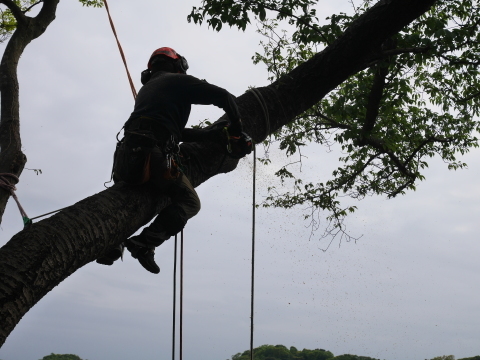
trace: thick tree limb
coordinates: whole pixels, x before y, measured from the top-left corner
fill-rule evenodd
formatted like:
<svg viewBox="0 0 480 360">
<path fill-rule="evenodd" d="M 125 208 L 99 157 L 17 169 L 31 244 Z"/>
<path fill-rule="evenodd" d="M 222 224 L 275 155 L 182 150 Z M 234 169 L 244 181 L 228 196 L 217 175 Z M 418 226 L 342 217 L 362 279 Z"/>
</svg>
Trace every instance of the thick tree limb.
<svg viewBox="0 0 480 360">
<path fill-rule="evenodd" d="M 117 185 L 112 188 L 86 199 L 14 236 L 0 251 L 0 343 L 1 345 L 26 312 L 52 289 L 76 270 L 97 258 L 111 245 L 118 244 L 153 217 L 156 211 L 166 205 L 166 199 L 160 204 L 155 204 L 152 190 L 146 187 L 128 188 Z M 269 86 L 258 89 L 269 112 L 269 124 L 266 123 L 261 104 L 250 91 L 237 98 L 246 131 L 251 134 L 257 143 L 264 139 L 267 127 L 274 132 L 314 105 L 333 89 L 353 74 L 364 68 L 378 52 L 383 42 L 430 8 L 436 0 L 383 0 L 354 22 L 350 28 L 333 44 Z M 238 162 L 225 157 L 221 148 L 207 145 L 191 144 L 181 147 L 188 160 L 188 174 L 195 187 L 215 175 L 233 170 Z M 10 117 L 10 122 L 19 120 Z M 4 125 L 3 132 L 9 128 Z"/>
</svg>

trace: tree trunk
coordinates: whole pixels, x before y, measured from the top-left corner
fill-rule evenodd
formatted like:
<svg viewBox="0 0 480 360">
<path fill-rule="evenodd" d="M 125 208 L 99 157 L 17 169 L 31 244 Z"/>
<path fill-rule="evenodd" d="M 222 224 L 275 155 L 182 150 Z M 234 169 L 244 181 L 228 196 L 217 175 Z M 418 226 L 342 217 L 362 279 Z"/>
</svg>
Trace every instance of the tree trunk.
<svg viewBox="0 0 480 360">
<path fill-rule="evenodd" d="M 39 222 L 15 235 L 0 251 L 0 345 L 6 338 L 25 313 L 47 293 L 76 270 L 99 257 L 108 247 L 121 242 L 150 220 L 156 212 L 169 202 L 166 196 L 159 205 L 155 203 L 152 189 L 147 186 L 139 187 L 117 185 L 82 201 L 45 220 Z M 315 104 L 329 92 L 353 74 L 365 68 L 378 54 L 382 43 L 429 9 L 436 0 L 383 0 L 362 16 L 333 44 L 271 85 L 257 89 L 260 93 L 247 92 L 236 100 L 240 108 L 245 129 L 257 143 Z M 235 169 L 237 162 L 225 156 L 221 147 L 210 144 L 183 144 L 182 151 L 186 158 L 189 177 L 193 185 L 197 186 L 211 177 Z M 268 120 L 264 114 L 261 102 L 268 108 Z"/>
<path fill-rule="evenodd" d="M 43 6 L 39 13 L 34 19 L 23 15 L 19 9 L 15 10 L 18 25 L 7 45 L 0 64 L 0 90 L 1 94 L 0 131 L 0 173 L 8 173 L 19 177 L 26 163 L 26 157 L 21 150 L 19 107 L 19 87 L 17 74 L 17 70 L 19 59 L 27 45 L 34 39 L 42 35 L 48 26 L 55 18 L 56 10 L 59 0 L 44 0 Z M 0 224 L 8 200 L 10 196 L 10 192 L 0 187 Z"/>
</svg>

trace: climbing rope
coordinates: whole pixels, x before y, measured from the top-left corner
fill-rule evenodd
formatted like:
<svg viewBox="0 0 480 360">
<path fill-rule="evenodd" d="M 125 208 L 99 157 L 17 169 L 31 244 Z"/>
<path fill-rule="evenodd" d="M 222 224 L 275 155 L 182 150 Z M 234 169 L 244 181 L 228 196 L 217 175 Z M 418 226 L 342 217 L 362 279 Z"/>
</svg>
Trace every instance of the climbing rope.
<svg viewBox="0 0 480 360">
<path fill-rule="evenodd" d="M 180 360 L 184 359 L 183 358 L 183 269 L 183 265 L 184 241 L 183 230 L 181 231 L 180 262 L 180 332 L 179 336 L 180 338 Z"/>
<path fill-rule="evenodd" d="M 255 205 L 256 183 L 256 147 L 254 144 L 253 149 L 253 178 L 252 201 L 252 244 L 251 267 L 251 313 L 250 336 L 250 359 L 253 360 L 253 350 L 254 328 L 254 285 L 255 263 L 255 223 L 256 219 L 255 210 L 256 209 Z"/>
<path fill-rule="evenodd" d="M 173 315 L 172 336 L 172 360 L 175 360 L 175 336 L 176 330 L 175 332 L 176 324 L 176 278 L 177 256 L 177 235 L 175 235 L 174 254 L 174 259 L 173 280 L 173 312 L 172 310 Z"/>
<path fill-rule="evenodd" d="M 183 358 L 183 249 L 184 239 L 183 230 L 181 231 L 180 250 L 180 309 L 179 340 L 180 360 L 184 359 Z M 174 254 L 173 286 L 173 315 L 172 338 L 172 360 L 175 360 L 176 327 L 176 289 L 177 275 L 176 271 L 177 267 L 177 250 L 178 246 L 177 235 L 175 235 Z"/>
<path fill-rule="evenodd" d="M 31 219 L 29 219 L 25 211 L 21 205 L 15 192 L 16 190 L 15 184 L 19 183 L 19 179 L 16 175 L 9 173 L 0 173 L 0 187 L 8 191 L 15 201 L 19 210 L 23 220 L 24 226 L 31 224 Z"/>
<path fill-rule="evenodd" d="M 136 99 L 137 93 L 134 85 L 129 71 L 124 53 L 121 45 L 118 38 L 113 21 L 110 14 L 109 8 L 107 2 L 107 0 L 103 0 L 108 16 L 111 27 L 116 40 L 119 51 L 125 67 L 130 86 L 134 99 Z"/>
<path fill-rule="evenodd" d="M 255 232 L 256 214 L 255 212 L 256 208 L 255 204 L 256 200 L 256 158 L 257 160 L 256 151 L 256 147 L 254 144 L 253 149 L 253 157 L 252 201 L 252 244 L 251 267 L 251 308 L 250 339 L 250 359 L 253 360 L 254 356 L 253 344 L 254 336 L 254 294 L 255 286 L 254 288 L 255 270 Z M 266 132 L 265 137 L 267 137 L 270 133 L 270 121 L 268 109 L 265 99 L 259 90 L 255 88 L 252 88 L 248 90 L 255 96 L 259 103 L 264 115 Z"/>
<path fill-rule="evenodd" d="M 269 136 L 270 134 L 270 121 L 268 109 L 266 102 L 261 92 L 256 88 L 252 88 L 248 90 L 250 92 L 255 96 L 259 103 L 262 109 L 265 119 L 266 123 L 265 124 L 265 138 Z"/>
</svg>

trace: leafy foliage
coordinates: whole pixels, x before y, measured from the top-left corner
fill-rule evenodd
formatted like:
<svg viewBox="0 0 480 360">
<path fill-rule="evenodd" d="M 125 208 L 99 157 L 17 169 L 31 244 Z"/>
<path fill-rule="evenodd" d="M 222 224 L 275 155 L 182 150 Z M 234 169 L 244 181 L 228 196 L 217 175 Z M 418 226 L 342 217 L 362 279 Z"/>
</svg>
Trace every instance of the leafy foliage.
<svg viewBox="0 0 480 360">
<path fill-rule="evenodd" d="M 348 354 L 344 354 L 344 355 L 337 356 L 333 359 L 336 360 L 378 360 L 370 357 L 368 357 L 360 356 Z"/>
<path fill-rule="evenodd" d="M 11 10 L 7 8 L 0 8 L 0 42 L 5 41 L 12 33 L 16 28 L 17 22 Z M 36 0 L 14 0 L 14 3 L 20 8 L 22 12 L 26 13 L 34 6 L 39 2 Z"/>
<path fill-rule="evenodd" d="M 480 129 L 478 118 L 480 107 L 480 8 L 476 0 L 439 0 L 434 7 L 384 44 L 371 64 L 339 86 L 318 103 L 268 139 L 266 144 L 277 143 L 287 156 L 296 155 L 302 161 L 301 148 L 311 143 L 318 143 L 330 147 L 337 144 L 341 149 L 340 164 L 328 181 L 306 182 L 287 165 L 276 173 L 283 182 L 291 180 L 293 190 L 271 189 L 265 205 L 289 208 L 298 205 L 310 205 L 314 212 L 321 209 L 329 212 L 332 226 L 330 234 L 343 229 L 343 219 L 350 212 L 355 211 L 355 206 L 342 206 L 340 199 L 345 194 L 357 200 L 375 194 L 393 197 L 415 189 L 419 181 L 424 179 L 423 173 L 431 157 L 438 156 L 453 170 L 465 168 L 467 164 L 457 158 L 478 145 L 477 133 Z M 319 22 L 315 12 L 316 1 L 296 0 L 249 1 L 237 0 L 222 1 L 217 0 L 204 0 L 200 8 L 194 8 L 188 19 L 199 23 L 206 21 L 214 30 L 220 30 L 222 23 L 244 29 L 253 17 L 257 19 L 260 33 L 267 39 L 261 43 L 263 54 L 256 53 L 252 60 L 266 65 L 272 81 L 278 79 L 331 44 L 363 13 L 373 5 L 371 0 L 364 1 L 349 15 L 342 13 L 329 16 L 325 25 Z"/>
<path fill-rule="evenodd" d="M 52 353 L 52 354 L 45 356 L 41 359 L 39 360 L 82 360 L 79 356 L 72 354 L 56 354 Z"/>
<path fill-rule="evenodd" d="M 306 349 L 299 351 L 293 346 L 288 349 L 288 348 L 282 345 L 263 345 L 253 350 L 254 358 L 256 360 L 320 360 L 335 359 L 331 352 L 321 349 L 310 350 Z M 250 360 L 250 350 L 232 356 L 232 360 Z"/>
<path fill-rule="evenodd" d="M 298 36 L 304 36 L 308 33 L 311 26 L 315 27 L 316 16 L 316 11 L 312 6 L 317 2 L 314 0 L 237 0 L 204 0 L 199 8 L 194 7 L 191 13 L 187 18 L 189 22 L 193 20 L 195 23 L 202 24 L 205 20 L 214 30 L 221 31 L 223 23 L 245 30 L 247 25 L 251 23 L 250 16 L 250 12 L 261 21 L 267 20 L 267 11 L 275 11 L 277 20 L 287 20 L 289 24 L 298 26 Z"/>
<path fill-rule="evenodd" d="M 256 360 L 378 360 L 373 358 L 347 354 L 334 357 L 332 352 L 322 349 L 316 349 L 314 350 L 304 349 L 300 351 L 293 346 L 289 348 L 283 345 L 263 345 L 253 350 L 253 358 Z M 250 360 L 250 350 L 232 356 L 232 360 Z"/>
<path fill-rule="evenodd" d="M 3 42 L 9 38 L 17 27 L 17 21 L 15 17 L 10 8 L 4 8 L 0 7 L 0 42 Z M 30 11 L 37 5 L 41 4 L 44 0 L 13 0 L 14 3 L 24 15 Z M 103 0 L 79 0 L 81 4 L 85 6 L 102 7 L 103 5 Z M 3 3 L 2 6 L 6 6 Z"/>
<path fill-rule="evenodd" d="M 79 0 L 82 5 L 85 6 L 97 7 L 98 8 L 103 7 L 104 3 L 103 4 L 103 0 Z"/>
</svg>

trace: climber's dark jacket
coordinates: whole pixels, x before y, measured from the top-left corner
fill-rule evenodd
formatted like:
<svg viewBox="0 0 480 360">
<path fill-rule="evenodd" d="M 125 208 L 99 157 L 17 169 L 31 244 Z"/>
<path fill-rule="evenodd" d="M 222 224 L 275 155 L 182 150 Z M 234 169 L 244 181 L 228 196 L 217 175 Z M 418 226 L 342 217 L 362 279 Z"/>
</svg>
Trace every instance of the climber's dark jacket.
<svg viewBox="0 0 480 360">
<path fill-rule="evenodd" d="M 214 105 L 223 109 L 229 117 L 230 122 L 235 123 L 240 120 L 240 115 L 235 100 L 234 96 L 224 89 L 189 75 L 172 73 L 160 71 L 153 74 L 151 78 L 140 90 L 136 99 L 134 110 L 126 124 L 125 128 L 128 129 L 130 124 L 136 119 L 143 118 L 151 119 L 154 124 L 158 124 L 160 130 L 151 129 L 156 133 L 165 130 L 175 137 L 176 141 L 192 141 L 192 139 L 182 139 L 182 133 L 187 123 L 191 109 L 191 104 Z"/>
</svg>

